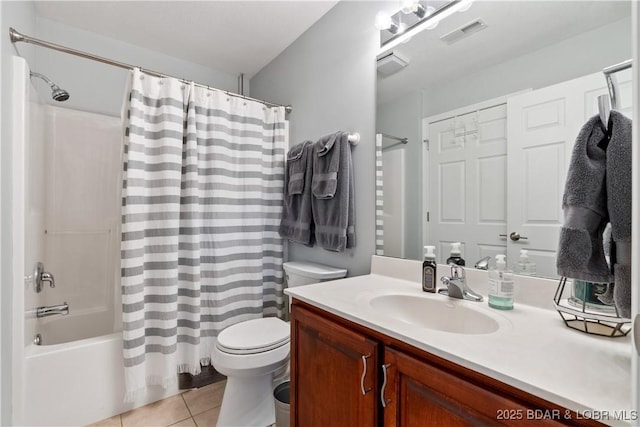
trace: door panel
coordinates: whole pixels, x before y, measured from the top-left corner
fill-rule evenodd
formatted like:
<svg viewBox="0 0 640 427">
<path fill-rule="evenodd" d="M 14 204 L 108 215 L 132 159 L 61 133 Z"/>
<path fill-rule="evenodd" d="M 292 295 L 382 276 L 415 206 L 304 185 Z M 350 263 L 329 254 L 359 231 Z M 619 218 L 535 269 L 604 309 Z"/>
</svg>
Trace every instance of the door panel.
<svg viewBox="0 0 640 427">
<path fill-rule="evenodd" d="M 548 277 L 556 277 L 556 254 L 560 229 L 563 223 L 562 200 L 567 173 L 575 138 L 586 121 L 598 112 L 597 97 L 608 93 L 605 80 L 600 72 L 509 98 L 507 103 L 509 151 L 508 173 L 508 201 L 507 234 L 515 232 L 527 238 L 516 241 L 507 238 L 507 261 L 511 267 L 517 260 L 521 249 L 529 249 L 529 256 L 537 265 L 537 274 Z M 621 112 L 630 108 L 628 77 L 619 78 Z"/>
<path fill-rule="evenodd" d="M 506 137 L 506 104 L 501 104 L 428 123 L 428 138 L 430 142 L 429 161 L 429 205 L 433 207 L 429 224 L 429 244 L 436 245 L 438 262 L 444 263 L 450 252 L 452 242 L 462 242 L 462 255 L 471 263 L 483 257 L 487 247 L 493 248 L 490 253 L 504 253 L 505 246 L 499 235 L 504 234 L 506 227 Z"/>
<path fill-rule="evenodd" d="M 507 103 L 474 111 L 472 105 L 462 114 L 432 121 L 425 119 L 427 135 L 430 142 L 427 200 L 430 207 L 429 242 L 438 248 L 437 261 L 443 263 L 448 256 L 451 242 L 462 241 L 463 256 L 470 264 L 485 256 L 505 253 L 510 268 L 518 261 L 520 249 L 529 249 L 529 256 L 537 265 L 538 276 L 557 277 L 555 263 L 559 232 L 563 222 L 562 199 L 571 152 L 578 132 L 588 119 L 598 113 L 597 97 L 608 93 L 604 76 L 598 73 L 509 97 Z M 618 93 L 618 111 L 631 116 L 632 109 L 631 72 L 627 70 L 616 74 Z M 523 237 L 515 241 L 508 237 L 513 232 Z"/>
</svg>

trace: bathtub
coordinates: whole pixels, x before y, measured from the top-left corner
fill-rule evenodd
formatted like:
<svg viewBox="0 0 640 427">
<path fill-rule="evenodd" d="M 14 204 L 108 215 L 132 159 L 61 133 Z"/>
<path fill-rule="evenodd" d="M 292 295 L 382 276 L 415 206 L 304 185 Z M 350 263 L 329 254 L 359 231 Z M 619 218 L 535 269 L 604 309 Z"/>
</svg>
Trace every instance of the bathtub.
<svg viewBox="0 0 640 427">
<path fill-rule="evenodd" d="M 31 85 L 28 65 L 23 58 L 15 57 L 13 102 L 15 114 L 13 146 L 14 159 L 13 178 L 14 202 L 12 216 L 14 226 L 13 255 L 14 284 L 24 283 L 23 292 L 13 291 L 14 312 L 11 357 L 12 368 L 12 420 L 14 425 L 39 426 L 83 426 L 178 393 L 177 378 L 173 388 L 150 387 L 145 395 L 133 403 L 125 403 L 119 284 L 120 153 L 122 128 L 120 119 L 48 105 L 40 100 Z M 55 276 L 55 288 L 46 286 L 39 292 L 34 291 L 33 276 L 36 262 L 42 262 L 46 271 Z M 36 307 L 56 305 L 69 303 L 70 314 L 36 319 L 31 314 Z M 39 334 L 43 345 L 34 345 L 34 337 Z"/>
<path fill-rule="evenodd" d="M 94 334 L 86 324 L 98 325 L 83 316 L 73 316 L 58 316 L 53 321 L 47 321 L 42 329 L 43 345 L 29 344 L 25 350 L 25 395 L 23 424 L 31 426 L 82 426 L 111 417 L 139 406 L 171 396 L 178 393 L 177 383 L 170 388 L 151 387 L 145 398 L 134 403 L 125 403 L 124 371 L 121 332 L 64 342 L 74 331 L 80 334 Z M 54 344 L 45 343 L 59 341 Z"/>
</svg>

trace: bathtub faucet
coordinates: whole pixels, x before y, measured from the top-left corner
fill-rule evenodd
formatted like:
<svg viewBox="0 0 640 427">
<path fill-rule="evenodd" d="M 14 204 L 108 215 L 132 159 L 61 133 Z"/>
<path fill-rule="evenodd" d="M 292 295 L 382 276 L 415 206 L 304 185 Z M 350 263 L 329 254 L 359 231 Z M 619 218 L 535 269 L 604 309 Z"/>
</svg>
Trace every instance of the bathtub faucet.
<svg viewBox="0 0 640 427">
<path fill-rule="evenodd" d="M 69 306 L 65 301 L 63 304 L 51 306 L 44 306 L 36 308 L 36 316 L 37 318 L 50 316 L 55 315 L 67 315 L 69 312 Z"/>
</svg>

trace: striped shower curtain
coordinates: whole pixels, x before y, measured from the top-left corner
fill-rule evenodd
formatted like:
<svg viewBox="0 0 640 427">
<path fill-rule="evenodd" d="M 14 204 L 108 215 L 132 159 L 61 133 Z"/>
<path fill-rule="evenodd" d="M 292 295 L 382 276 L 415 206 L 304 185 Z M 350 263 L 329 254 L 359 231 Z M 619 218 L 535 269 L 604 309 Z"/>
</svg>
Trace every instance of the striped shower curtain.
<svg viewBox="0 0 640 427">
<path fill-rule="evenodd" d="M 265 315 L 280 315 L 283 307 L 282 241 L 277 232 L 282 210 L 285 147 L 288 141 L 284 107 L 269 108 L 260 103 L 187 84 L 175 79 L 155 77 L 133 70 L 126 128 L 123 174 L 121 266 L 125 376 L 128 400 L 133 400 L 150 385 L 166 386 L 177 379 L 177 373 L 199 374 L 201 364 L 208 364 L 217 333 L 231 324 Z"/>
</svg>

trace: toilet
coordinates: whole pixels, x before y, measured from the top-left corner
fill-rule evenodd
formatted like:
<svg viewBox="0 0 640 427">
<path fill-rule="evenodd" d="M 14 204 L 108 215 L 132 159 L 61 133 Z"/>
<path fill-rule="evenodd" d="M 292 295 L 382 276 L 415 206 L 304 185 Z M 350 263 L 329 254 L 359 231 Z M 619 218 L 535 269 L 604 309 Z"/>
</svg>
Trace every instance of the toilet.
<svg viewBox="0 0 640 427">
<path fill-rule="evenodd" d="M 274 377 L 287 370 L 290 351 L 290 324 L 274 317 L 268 317 L 240 322 L 224 329 L 218 336 L 216 345 L 212 353 L 212 364 L 216 370 L 228 378 L 217 423 L 217 427 L 264 427 L 275 423 L 275 406 L 273 396 Z M 295 261 L 283 263 L 287 287 L 293 287 L 346 277 L 347 270 L 312 263 Z"/>
</svg>

